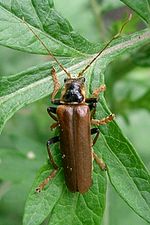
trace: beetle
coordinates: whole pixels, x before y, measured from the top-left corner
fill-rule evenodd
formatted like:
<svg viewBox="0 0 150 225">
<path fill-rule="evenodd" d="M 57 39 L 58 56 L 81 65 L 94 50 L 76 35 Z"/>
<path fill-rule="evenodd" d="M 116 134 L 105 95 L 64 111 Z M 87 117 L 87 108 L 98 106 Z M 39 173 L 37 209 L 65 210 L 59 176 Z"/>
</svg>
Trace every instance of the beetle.
<svg viewBox="0 0 150 225">
<path fill-rule="evenodd" d="M 64 80 L 65 86 L 60 99 L 52 100 L 52 103 L 57 105 L 57 107 L 50 106 L 47 110 L 49 114 L 56 122 L 55 126 L 59 125 L 60 129 L 60 135 L 52 138 L 48 140 L 47 145 L 48 154 L 51 162 L 54 168 L 54 170 L 46 180 L 40 184 L 36 191 L 40 192 L 48 181 L 57 173 L 58 167 L 54 161 L 51 153 L 50 146 L 51 145 L 57 142 L 60 142 L 60 150 L 62 154 L 63 165 L 66 184 L 68 188 L 71 192 L 77 192 L 84 193 L 88 190 L 92 183 L 92 157 L 96 160 L 102 169 L 105 169 L 105 164 L 97 156 L 92 150 L 92 146 L 96 141 L 98 137 L 99 133 L 99 128 L 91 128 L 91 123 L 95 125 L 105 124 L 113 119 L 114 115 L 112 114 L 105 118 L 101 120 L 96 120 L 92 119 L 93 115 L 90 111 L 96 108 L 97 98 L 85 98 L 85 77 L 80 77 L 78 78 L 68 78 Z M 96 134 L 92 144 L 91 134 Z M 104 90 L 105 86 L 104 85 L 100 87 L 99 92 Z M 52 73 L 55 74 L 55 70 L 53 69 Z M 58 115 L 55 118 L 54 114 Z"/>
<path fill-rule="evenodd" d="M 40 192 L 45 186 L 56 174 L 59 168 L 55 162 L 52 155 L 50 147 L 53 144 L 59 142 L 60 144 L 60 150 L 62 154 L 62 158 L 65 178 L 66 185 L 71 192 L 75 192 L 84 193 L 88 191 L 92 184 L 92 161 L 94 158 L 102 170 L 106 169 L 105 163 L 93 152 L 92 147 L 96 142 L 99 135 L 99 129 L 95 127 L 91 129 L 91 125 L 102 125 L 106 124 L 110 122 L 114 119 L 114 114 L 110 114 L 105 118 L 98 120 L 93 119 L 96 109 L 96 105 L 98 98 L 99 93 L 105 91 L 105 85 L 100 85 L 93 93 L 91 98 L 86 98 L 85 89 L 85 78 L 83 75 L 86 70 L 91 66 L 102 53 L 110 44 L 113 40 L 119 37 L 124 27 L 131 18 L 131 14 L 128 19 L 122 26 L 118 34 L 112 37 L 112 38 L 103 48 L 77 76 L 78 77 L 72 77 L 71 75 L 58 60 L 49 50 L 45 44 L 38 36 L 32 28 L 24 21 L 24 22 L 40 42 L 45 48 L 50 56 L 56 61 L 60 68 L 64 71 L 67 76 L 64 80 L 64 87 L 62 91 L 60 99 L 54 99 L 60 87 L 55 68 L 52 68 L 51 73 L 54 84 L 54 89 L 52 94 L 51 101 L 54 105 L 57 105 L 57 107 L 51 106 L 47 108 L 48 114 L 57 122 L 51 126 L 52 128 L 59 127 L 60 135 L 55 137 L 50 138 L 47 142 L 47 150 L 50 161 L 54 168 L 54 169 L 46 179 L 36 188 L 36 192 Z M 90 135 L 94 135 L 95 133 L 95 138 L 92 140 Z"/>
</svg>

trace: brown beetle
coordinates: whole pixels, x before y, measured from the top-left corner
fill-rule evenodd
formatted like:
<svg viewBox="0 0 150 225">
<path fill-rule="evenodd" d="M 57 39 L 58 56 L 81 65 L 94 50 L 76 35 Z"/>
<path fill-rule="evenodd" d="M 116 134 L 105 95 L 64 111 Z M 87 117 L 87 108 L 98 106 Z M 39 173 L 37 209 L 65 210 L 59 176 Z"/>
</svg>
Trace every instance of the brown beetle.
<svg viewBox="0 0 150 225">
<path fill-rule="evenodd" d="M 45 185 L 55 174 L 58 168 L 53 159 L 50 149 L 50 145 L 60 141 L 60 150 L 62 154 L 63 165 L 66 183 L 69 190 L 73 192 L 77 192 L 83 193 L 88 190 L 92 183 L 92 157 L 94 157 L 102 168 L 105 169 L 105 164 L 96 155 L 92 150 L 92 145 L 95 143 L 99 133 L 99 128 L 91 128 L 91 123 L 96 125 L 105 124 L 113 119 L 114 115 L 111 115 L 101 120 L 93 120 L 91 110 L 95 110 L 97 98 L 90 98 L 86 99 L 85 96 L 84 85 L 85 79 L 83 76 L 78 78 L 69 78 L 64 80 L 65 87 L 62 93 L 60 100 L 52 100 L 52 103 L 58 105 L 57 108 L 53 107 L 49 107 L 47 110 L 49 114 L 52 118 L 56 120 L 55 126 L 59 125 L 60 129 L 60 136 L 55 137 L 48 140 L 47 144 L 47 148 L 50 160 L 54 167 L 54 171 L 50 175 L 37 189 L 38 192 L 42 190 Z M 92 143 L 91 134 L 96 134 L 95 138 Z M 103 91 L 105 86 L 104 85 L 100 87 L 99 91 Z M 53 76 L 55 72 L 53 68 Z M 56 113 L 57 117 L 54 116 Z"/>
<path fill-rule="evenodd" d="M 92 98 L 85 98 L 85 79 L 82 75 L 101 54 L 109 45 L 113 40 L 119 37 L 124 27 L 131 18 L 131 14 L 128 19 L 121 28 L 119 33 L 112 38 L 105 46 L 91 61 L 78 75 L 76 78 L 72 78 L 71 74 L 69 73 L 57 59 L 55 56 L 53 56 L 47 47 L 44 43 L 25 21 L 24 22 L 41 43 L 46 49 L 49 54 L 55 60 L 62 70 L 66 73 L 68 77 L 64 81 L 64 88 L 61 95 L 61 99 L 54 99 L 60 87 L 56 72 L 54 68 L 52 69 L 51 73 L 54 83 L 54 89 L 52 95 L 51 102 L 58 107 L 50 107 L 47 109 L 48 113 L 56 122 L 56 123 L 52 125 L 52 128 L 59 126 L 60 130 L 60 135 L 52 138 L 48 140 L 47 145 L 47 149 L 50 161 L 54 168 L 50 175 L 42 182 L 36 190 L 39 193 L 44 187 L 55 175 L 58 170 L 58 167 L 54 161 L 50 149 L 50 145 L 60 141 L 60 150 L 62 154 L 63 165 L 66 184 L 68 188 L 71 192 L 76 192 L 85 193 L 90 187 L 92 183 L 92 159 L 94 158 L 100 167 L 104 170 L 106 167 L 104 162 L 93 152 L 92 147 L 95 143 L 98 137 L 99 133 L 99 128 L 92 128 L 91 130 L 91 125 L 103 125 L 113 120 L 115 114 L 112 114 L 107 117 L 100 120 L 94 120 L 93 117 L 94 113 L 95 113 L 97 100 L 99 93 L 105 90 L 105 85 L 102 85 L 93 92 Z M 92 142 L 91 135 L 97 134 Z"/>
</svg>

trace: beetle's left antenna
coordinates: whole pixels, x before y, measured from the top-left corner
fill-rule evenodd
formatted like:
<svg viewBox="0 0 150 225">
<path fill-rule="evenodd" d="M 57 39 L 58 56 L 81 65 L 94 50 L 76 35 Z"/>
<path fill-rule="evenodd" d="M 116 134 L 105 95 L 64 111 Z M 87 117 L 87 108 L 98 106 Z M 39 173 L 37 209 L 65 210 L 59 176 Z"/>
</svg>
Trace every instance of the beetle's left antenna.
<svg viewBox="0 0 150 225">
<path fill-rule="evenodd" d="M 106 44 L 102 49 L 91 61 L 78 75 L 78 77 L 81 77 L 86 70 L 92 65 L 90 64 L 94 64 L 93 63 L 103 52 L 111 43 L 111 42 L 119 37 L 120 37 L 121 34 L 123 30 L 127 23 L 131 20 L 132 16 L 132 14 L 129 14 L 129 16 L 122 26 L 119 32 L 114 36 L 112 38 L 109 42 L 108 40 L 108 44 L 107 42 Z"/>
<path fill-rule="evenodd" d="M 50 51 L 45 44 L 39 37 L 35 32 L 29 25 L 25 20 L 26 19 L 22 18 L 24 24 L 26 24 L 26 25 L 29 29 L 40 42 L 44 47 L 47 51 L 50 56 L 52 57 L 62 70 L 66 73 L 69 78 L 71 78 L 71 75 L 63 66 L 57 59 Z"/>
</svg>

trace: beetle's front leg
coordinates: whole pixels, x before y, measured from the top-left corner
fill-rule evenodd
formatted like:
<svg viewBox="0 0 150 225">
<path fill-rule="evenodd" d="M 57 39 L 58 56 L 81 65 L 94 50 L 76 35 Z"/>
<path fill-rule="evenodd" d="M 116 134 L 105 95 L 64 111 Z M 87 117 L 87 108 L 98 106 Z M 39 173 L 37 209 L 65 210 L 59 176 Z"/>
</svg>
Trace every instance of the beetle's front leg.
<svg viewBox="0 0 150 225">
<path fill-rule="evenodd" d="M 59 99 L 54 99 L 61 86 L 57 77 L 57 75 L 54 67 L 52 67 L 51 73 L 54 85 L 54 87 L 51 97 L 51 102 L 56 105 L 61 105 L 61 100 Z M 49 111 L 48 112 L 51 117 L 51 115 L 50 114 L 52 108 L 53 108 L 55 112 L 52 112 L 56 114 L 55 108 L 53 107 L 49 107 L 48 109 Z"/>
<path fill-rule="evenodd" d="M 93 152 L 93 158 L 94 158 L 96 162 L 102 170 L 106 170 L 106 165 L 101 158 L 100 158 L 96 155 L 97 154 Z M 91 135 L 96 134 L 96 135 L 93 141 L 93 147 L 96 142 L 99 136 L 100 132 L 98 128 L 92 128 L 91 131 Z"/>
<path fill-rule="evenodd" d="M 91 103 L 88 105 L 91 105 L 98 102 L 98 94 L 99 96 L 100 92 L 104 92 L 106 89 L 106 85 L 100 85 L 99 89 L 98 87 L 94 92 L 93 90 L 92 97 L 90 98 L 86 98 L 85 101 L 87 103 Z"/>
<path fill-rule="evenodd" d="M 91 114 L 91 118 L 93 118 L 94 114 L 95 116 L 96 108 L 96 104 L 98 101 L 98 94 L 99 96 L 100 92 L 104 92 L 106 90 L 106 86 L 105 85 L 101 85 L 100 87 L 95 90 L 92 94 L 92 97 L 91 98 L 87 98 L 86 97 L 85 102 L 90 104 L 89 105 L 90 110 L 92 110 Z"/>
<path fill-rule="evenodd" d="M 92 96 L 96 98 L 97 99 L 99 94 L 102 92 L 104 92 L 106 90 L 106 86 L 104 83 L 103 85 L 99 85 L 101 86 L 99 87 L 93 91 Z"/>
<path fill-rule="evenodd" d="M 50 149 L 50 145 L 55 143 L 59 141 L 60 140 L 59 136 L 55 136 L 57 137 L 54 137 L 48 140 L 47 143 L 47 150 L 49 157 L 49 159 L 54 169 L 46 179 L 36 188 L 36 192 L 41 192 L 45 186 L 46 185 L 47 185 L 50 180 L 55 176 L 57 171 L 58 171 L 58 167 L 54 160 Z"/>
<path fill-rule="evenodd" d="M 61 86 L 58 79 L 55 68 L 53 66 L 51 72 L 51 73 L 54 85 L 54 87 L 51 98 L 52 103 L 56 102 L 55 101 L 54 99 Z"/>
<path fill-rule="evenodd" d="M 88 103 L 89 108 L 91 112 L 91 119 L 92 119 L 96 111 L 96 107 L 97 99 L 95 98 L 87 98 L 86 97 L 85 102 Z"/>
</svg>

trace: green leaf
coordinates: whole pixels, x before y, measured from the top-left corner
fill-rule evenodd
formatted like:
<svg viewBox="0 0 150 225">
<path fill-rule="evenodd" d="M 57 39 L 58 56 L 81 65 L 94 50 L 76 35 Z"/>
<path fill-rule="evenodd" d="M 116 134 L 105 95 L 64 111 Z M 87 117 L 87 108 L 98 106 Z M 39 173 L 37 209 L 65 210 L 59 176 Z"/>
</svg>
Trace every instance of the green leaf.
<svg viewBox="0 0 150 225">
<path fill-rule="evenodd" d="M 98 166 L 96 164 L 94 167 L 93 185 L 89 192 L 83 194 L 76 193 L 72 193 L 68 191 L 64 182 L 64 178 L 62 169 L 61 168 L 55 177 L 47 186 L 41 193 L 35 193 L 35 189 L 39 184 L 45 178 L 49 175 L 51 171 L 49 165 L 43 167 L 39 173 L 30 193 L 28 199 L 26 203 L 24 219 L 23 225 L 28 225 L 32 224 L 33 225 L 41 224 L 41 223 L 49 214 L 50 218 L 49 225 L 53 224 L 58 225 L 61 223 L 61 225 L 65 225 L 67 224 L 74 225 L 83 224 L 85 225 L 92 224 L 90 225 L 99 224 L 102 219 L 105 203 L 106 181 L 104 172 L 101 172 Z"/>
<path fill-rule="evenodd" d="M 84 53 L 94 52 L 97 45 L 90 43 L 85 39 L 75 32 L 67 20 L 60 16 L 54 8 L 53 10 L 53 5 L 50 0 L 47 0 L 43 2 L 39 0 L 38 1 L 28 0 L 26 2 L 22 1 L 13 0 L 11 3 L 11 10 L 9 10 L 3 2 L 0 2 L 0 23 L 1 21 L 0 30 L 0 44 L 6 46 L 28 52 L 36 53 L 41 54 L 47 54 L 47 52 L 43 46 L 39 42 L 29 29 L 22 19 L 23 17 L 32 27 L 37 34 L 44 42 L 50 49 L 53 54 L 60 56 L 67 56 L 69 57 L 86 55 Z"/>
<path fill-rule="evenodd" d="M 63 183 L 62 174 L 62 170 L 61 170 L 57 173 L 55 177 L 50 184 L 50 188 L 45 189 L 44 191 L 39 194 L 35 192 L 35 189 L 43 179 L 49 175 L 52 169 L 51 167 L 47 165 L 42 168 L 37 177 L 36 181 L 33 185 L 32 189 L 29 195 L 26 205 L 25 211 L 24 220 L 23 224 L 27 225 L 32 224 L 32 225 L 39 224 L 47 217 L 59 199 L 63 190 Z"/>
<path fill-rule="evenodd" d="M 24 106 L 48 95 L 52 92 L 53 86 L 51 77 L 50 73 L 52 66 L 55 66 L 59 78 L 61 83 L 63 84 L 64 72 L 60 71 L 58 67 L 52 61 L 49 66 L 49 63 L 47 63 L 42 66 L 31 68 L 24 72 L 14 75 L 7 77 L 2 77 L 0 81 L 0 96 L 1 94 L 0 101 L 1 106 L 0 109 L 0 123 L 1 131 L 8 119 L 18 110 Z M 136 33 L 117 39 L 111 47 L 104 51 L 102 56 L 99 58 L 100 62 L 100 67 L 101 72 L 105 71 L 109 62 L 110 62 L 118 56 L 122 54 L 127 51 L 135 49 L 137 47 L 141 46 L 149 41 L 150 37 L 150 33 L 147 29 Z M 90 57 L 80 57 L 69 59 L 64 59 L 60 62 L 73 74 L 76 75 L 95 55 L 91 55 Z"/>
<path fill-rule="evenodd" d="M 145 0 L 139 1 L 135 0 L 129 1 L 131 0 L 120 0 L 123 2 L 132 9 L 142 18 L 148 23 L 150 23 L 150 2 L 149 0 Z"/>
</svg>

